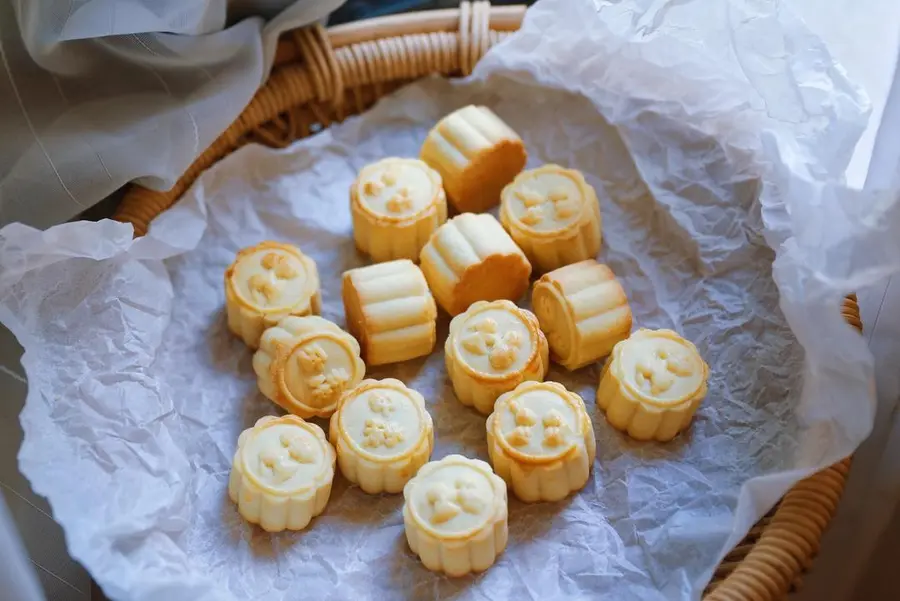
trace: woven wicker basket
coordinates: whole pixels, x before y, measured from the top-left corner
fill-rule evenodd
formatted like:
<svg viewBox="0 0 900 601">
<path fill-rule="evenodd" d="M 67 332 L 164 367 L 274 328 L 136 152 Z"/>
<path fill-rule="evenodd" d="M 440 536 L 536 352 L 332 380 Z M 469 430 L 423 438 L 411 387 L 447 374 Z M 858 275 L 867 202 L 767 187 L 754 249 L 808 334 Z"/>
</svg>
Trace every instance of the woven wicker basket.
<svg viewBox="0 0 900 601">
<path fill-rule="evenodd" d="M 325 29 L 315 26 L 293 31 L 281 38 L 270 77 L 235 122 L 197 158 L 171 190 L 159 192 L 136 186 L 129 187 L 114 217 L 133 224 L 136 235 L 144 235 L 151 220 L 172 205 L 196 179 L 202 171 L 251 140 L 279 148 L 369 108 L 377 99 L 413 80 L 436 72 L 448 77 L 468 74 L 488 49 L 520 26 L 526 8 L 519 6 L 495 7 L 479 2 L 462 2 L 460 8 L 377 18 Z M 766 517 L 761 520 L 719 566 L 704 598 L 710 601 L 775 601 L 800 586 L 803 572 L 808 569 L 842 493 L 850 462 L 849 458 L 797 484 Z M 856 297 L 847 298 L 841 313 L 854 328 L 862 329 Z"/>
</svg>

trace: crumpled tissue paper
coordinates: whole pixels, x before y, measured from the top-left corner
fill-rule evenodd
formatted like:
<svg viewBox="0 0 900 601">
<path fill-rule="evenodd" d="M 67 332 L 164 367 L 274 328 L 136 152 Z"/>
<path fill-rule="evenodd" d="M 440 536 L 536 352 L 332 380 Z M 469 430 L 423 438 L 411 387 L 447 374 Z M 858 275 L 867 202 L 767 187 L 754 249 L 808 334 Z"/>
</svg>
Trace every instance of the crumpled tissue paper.
<svg viewBox="0 0 900 601">
<path fill-rule="evenodd" d="M 698 599 L 721 558 L 795 481 L 852 453 L 874 423 L 873 362 L 863 340 L 839 315 L 842 295 L 898 269 L 900 212 L 893 193 L 865 194 L 843 188 L 841 176 L 866 118 L 866 100 L 833 63 L 822 43 L 778 3 L 624 0 L 619 3 L 543 0 L 528 12 L 522 30 L 488 54 L 468 81 L 423 80 L 398 92 L 369 111 L 281 151 L 245 146 L 205 173 L 176 206 L 155 221 L 147 237 L 133 240 L 130 226 L 109 221 L 65 224 L 43 232 L 13 224 L 0 231 L 0 318 L 23 344 L 29 392 L 21 420 L 25 435 L 19 463 L 37 492 L 48 497 L 74 557 L 85 565 L 112 600 L 149 601 L 348 599 Z M 401 516 L 402 496 L 367 496 L 338 476 L 327 510 L 305 532 L 270 535 L 243 522 L 225 492 L 238 433 L 277 408 L 257 391 L 249 350 L 226 330 L 222 273 L 240 248 L 268 238 L 296 243 L 318 262 L 326 317 L 343 325 L 340 273 L 367 262 L 353 248 L 347 189 L 362 165 L 389 155 L 415 156 L 428 128 L 447 112 L 469 103 L 487 104 L 524 137 L 531 167 L 551 162 L 582 170 L 600 194 L 604 241 L 600 257 L 620 277 L 634 310 L 635 327 L 673 328 L 694 342 L 711 367 L 708 395 L 689 431 L 668 444 L 635 443 L 610 428 L 594 404 L 599 365 L 570 374 L 555 366 L 548 376 L 583 395 L 594 419 L 599 451 L 588 486 L 563 502 L 526 505 L 510 498 L 510 545 L 494 567 L 482 575 L 450 580 L 426 571 L 406 547 Z M 441 316 L 437 352 L 426 358 L 369 370 L 368 377 L 397 377 L 424 394 L 436 425 L 435 459 L 456 452 L 485 459 L 484 419 L 455 400 L 444 370 L 441 348 L 448 320 Z"/>
</svg>

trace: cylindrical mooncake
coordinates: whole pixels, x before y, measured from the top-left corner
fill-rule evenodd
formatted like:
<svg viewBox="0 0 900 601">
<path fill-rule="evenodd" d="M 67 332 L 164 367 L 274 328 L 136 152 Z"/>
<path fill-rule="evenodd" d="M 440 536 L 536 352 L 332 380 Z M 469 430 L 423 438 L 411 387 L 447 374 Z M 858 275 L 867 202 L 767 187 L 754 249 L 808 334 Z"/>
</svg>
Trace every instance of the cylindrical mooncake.
<svg viewBox="0 0 900 601">
<path fill-rule="evenodd" d="M 590 259 L 563 267 L 543 275 L 534 285 L 532 296 L 532 307 L 549 342 L 552 360 L 569 370 L 578 369 L 609 354 L 615 344 L 628 337 L 632 324 L 632 314 L 624 290 L 608 267 Z"/>
<path fill-rule="evenodd" d="M 227 322 L 230 330 L 252 348 L 257 348 L 262 331 L 275 324 L 282 318 L 290 315 L 299 316 L 319 314 L 321 306 L 318 275 L 315 262 L 292 245 L 269 241 L 265 241 L 255 246 L 241 250 L 226 271 L 224 280 L 225 288 Z"/>
<path fill-rule="evenodd" d="M 484 461 L 469 459 L 459 455 L 449 455 L 438 461 L 427 463 L 404 488 L 403 518 L 407 540 L 411 549 L 429 570 L 445 573 L 450 576 L 460 576 L 488 569 L 505 548 L 508 540 L 508 503 L 506 485 Z"/>
<path fill-rule="evenodd" d="M 516 300 L 528 289 L 531 266 L 526 257 L 493 216 L 489 214 L 464 213 L 451 219 L 437 230 L 423 249 L 421 255 L 421 267 L 431 290 L 439 305 L 452 316 L 464 312 L 473 302 L 485 300 L 489 301 L 501 299 Z"/>
<path fill-rule="evenodd" d="M 359 341 L 365 362 L 370 366 L 398 362 L 430 354 L 435 345 L 437 308 L 422 271 L 410 261 L 403 259 L 350 270 L 343 274 L 342 293 L 348 329 Z"/>
<path fill-rule="evenodd" d="M 552 270 L 579 261 L 594 258 L 601 248 L 601 220 L 598 200 L 594 190 L 579 171 L 550 164 L 520 173 L 501 193 L 500 221 L 523 251 L 535 269 L 540 272 Z"/>
<path fill-rule="evenodd" d="M 444 117 L 429 133 L 421 149 L 420 158 L 440 173 L 449 200 L 459 212 L 484 212 L 499 203 L 500 192 L 525 166 L 527 155 L 522 139 L 495 114 L 485 106 L 466 106 Z"/>
<path fill-rule="evenodd" d="M 447 205 L 440 175 L 425 163 L 417 159 L 387 158 L 362 168 L 351 188 L 350 194 L 354 236 L 357 248 L 377 262 L 405 259 L 418 260 L 420 251 L 431 235 L 447 218 Z"/>
<path fill-rule="evenodd" d="M 608 423 L 637 440 L 669 441 L 689 426 L 693 416 L 707 392 L 708 367 L 693 344 L 671 330 L 651 330 L 641 328 L 624 341 L 616 344 L 602 372 L 597 393 L 597 405 L 605 411 Z"/>
<path fill-rule="evenodd" d="M 336 449 L 341 472 L 349 481 L 357 484 L 369 494 L 401 492 L 406 483 L 430 457 L 434 442 L 432 419 L 426 409 L 423 396 L 395 379 L 380 380 L 365 380 L 342 396 L 338 409 L 331 418 L 329 430 L 330 440 Z"/>
<path fill-rule="evenodd" d="M 543 381 L 549 366 L 549 354 L 547 342 L 533 314 L 509 301 L 503 300 L 490 302 L 481 301 L 473 304 L 468 310 L 451 321 L 449 334 L 445 343 L 445 363 L 455 393 L 460 402 L 486 415 L 492 412 L 496 398 L 525 381 Z"/>
</svg>

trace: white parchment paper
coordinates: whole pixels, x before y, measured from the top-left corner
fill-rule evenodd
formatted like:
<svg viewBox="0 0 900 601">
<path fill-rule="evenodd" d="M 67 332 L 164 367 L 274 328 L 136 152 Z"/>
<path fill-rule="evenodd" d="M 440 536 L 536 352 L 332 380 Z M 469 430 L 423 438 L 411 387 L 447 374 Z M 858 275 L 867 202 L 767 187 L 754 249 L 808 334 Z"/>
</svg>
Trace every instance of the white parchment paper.
<svg viewBox="0 0 900 601">
<path fill-rule="evenodd" d="M 146 237 L 133 241 L 131 227 L 109 221 L 61 225 L 44 232 L 13 224 L 0 231 L 0 318 L 22 342 L 30 392 L 21 419 L 25 435 L 19 463 L 37 492 L 48 497 L 74 557 L 83 562 L 112 599 L 147 601 L 350 599 L 698 599 L 718 561 L 796 480 L 849 454 L 869 432 L 873 422 L 872 360 L 862 340 L 840 317 L 841 296 L 900 268 L 900 209 L 892 191 L 866 195 L 843 188 L 840 178 L 865 119 L 865 100 L 832 62 L 822 44 L 776 2 L 624 1 L 615 4 L 544 0 L 530 10 L 521 31 L 488 55 L 468 83 L 429 80 L 410 86 L 366 113 L 282 151 L 246 146 L 204 174 L 179 204 L 156 221 Z M 548 375 L 584 395 L 594 419 L 599 448 L 593 475 L 584 490 L 562 502 L 526 505 L 510 499 L 510 546 L 484 575 L 453 580 L 427 572 L 406 548 L 400 512 L 402 496 L 367 496 L 338 476 L 327 509 L 306 532 L 269 535 L 243 522 L 224 492 L 237 435 L 259 417 L 278 410 L 257 391 L 248 350 L 227 332 L 223 312 L 222 274 L 238 249 L 266 238 L 294 242 L 318 261 L 326 317 L 343 324 L 339 275 L 367 262 L 353 250 L 347 188 L 362 165 L 389 155 L 415 156 L 428 128 L 445 113 L 473 101 L 489 105 L 524 137 L 531 167 L 552 161 L 582 170 L 600 195 L 605 245 L 599 257 L 617 273 L 629 295 L 637 326 L 674 328 L 695 342 L 711 368 L 708 395 L 689 432 L 669 444 L 638 444 L 610 429 L 594 406 L 597 365 L 569 374 L 555 367 Z M 435 459 L 455 451 L 486 459 L 483 418 L 457 402 L 445 376 L 441 351 L 429 357 L 368 371 L 368 377 L 398 377 L 424 394 L 436 425 Z M 438 350 L 446 333 L 447 316 L 441 316 Z"/>
</svg>

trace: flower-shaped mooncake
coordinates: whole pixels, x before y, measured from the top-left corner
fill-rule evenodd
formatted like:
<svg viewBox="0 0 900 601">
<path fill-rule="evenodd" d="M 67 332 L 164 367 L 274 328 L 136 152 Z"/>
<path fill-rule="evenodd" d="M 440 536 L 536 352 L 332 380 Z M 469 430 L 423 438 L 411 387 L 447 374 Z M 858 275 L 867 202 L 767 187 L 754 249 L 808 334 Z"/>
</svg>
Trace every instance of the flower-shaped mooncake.
<svg viewBox="0 0 900 601">
<path fill-rule="evenodd" d="M 240 513 L 247 521 L 258 525 L 270 532 L 305 529 L 311 519 L 323 511 L 330 495 L 335 463 L 335 451 L 327 441 L 321 428 L 292 415 L 260 418 L 253 427 L 243 431 L 239 437 L 237 450 L 234 456 L 228 487 L 229 497 L 238 507 Z"/>
<path fill-rule="evenodd" d="M 632 313 L 624 291 L 611 270 L 607 266 L 590 259 L 560 268 L 543 275 L 533 286 L 532 307 L 549 342 L 552 360 L 570 370 L 575 370 L 608 355 L 615 344 L 628 337 L 632 324 Z"/>
<path fill-rule="evenodd" d="M 641 328 L 624 341 L 616 344 L 602 372 L 597 393 L 597 405 L 605 411 L 608 423 L 637 440 L 669 441 L 690 425 L 693 415 L 707 393 L 708 367 L 693 344 L 670 330 L 651 330 Z"/>
<path fill-rule="evenodd" d="M 452 316 L 463 312 L 473 303 L 480 300 L 517 299 L 528 289 L 531 266 L 526 257 L 492 215 L 465 213 L 452 218 L 437 230 L 423 249 L 421 255 L 421 267 L 431 290 L 439 305 Z"/>
<path fill-rule="evenodd" d="M 318 274 L 314 261 L 292 245 L 267 241 L 240 251 L 224 275 L 227 321 L 229 329 L 252 348 L 257 348 L 262 331 L 289 315 L 302 316 L 320 313 L 321 303 Z"/>
<path fill-rule="evenodd" d="M 445 343 L 445 360 L 448 374 L 457 397 L 464 405 L 472 406 L 485 415 L 491 413 L 495 401 L 500 395 L 513 389 L 524 381 L 543 381 L 549 366 L 548 344 L 533 314 L 509 301 L 502 300 L 490 302 L 479 301 L 451 321 L 449 334 Z"/>
<path fill-rule="evenodd" d="M 595 257 L 600 250 L 601 238 L 601 220 L 598 200 L 594 190 L 579 171 L 563 168 L 557 165 L 546 165 L 539 168 L 522 172 L 502 191 L 500 221 L 516 243 L 520 246 L 536 270 L 540 272 L 552 270 L 572 263 Z"/>
<path fill-rule="evenodd" d="M 263 333 L 259 347 L 252 360 L 260 390 L 270 399 L 289 412 L 304 418 L 317 417 L 330 417 L 337 408 L 338 401 L 343 392 L 357 385 L 365 375 L 365 365 L 360 356 L 360 347 L 356 340 L 333 323 L 321 317 L 287 317 Z"/>
<path fill-rule="evenodd" d="M 446 199 L 439 174 L 422 161 L 416 159 L 388 158 L 364 167 L 351 187 L 350 195 L 354 237 L 357 247 L 377 262 L 399 259 L 417 260 L 421 249 L 438 226 L 445 222 L 447 217 Z"/>
<path fill-rule="evenodd" d="M 343 274 L 342 291 L 347 327 L 360 343 L 364 360 L 370 366 L 402 361 L 430 354 L 435 345 L 437 308 L 422 272 L 415 264 L 404 259 L 349 270 Z"/>
<path fill-rule="evenodd" d="M 395 379 L 365 380 L 357 387 L 344 393 L 337 410 L 331 418 L 329 430 L 330 440 L 336 449 L 341 473 L 350 481 L 357 484 L 367 493 L 375 494 L 383 492 L 394 493 L 401 492 L 406 483 L 430 457 L 433 447 L 433 424 L 422 395 Z"/>
<path fill-rule="evenodd" d="M 517 497 L 526 502 L 559 500 L 584 486 L 588 480 L 596 452 L 596 445 L 592 423 L 581 397 L 555 382 L 524 382 L 515 389 L 500 396 L 486 423 L 489 455 L 495 472 L 507 482 Z"/>
<path fill-rule="evenodd" d="M 508 537 L 508 502 L 505 482 L 493 472 L 487 463 L 457 455 L 449 455 L 438 461 L 426 463 L 404 487 L 403 517 L 407 540 L 412 551 L 418 555 L 426 568 L 452 576 L 462 576 L 472 572 L 480 572 L 489 568 L 506 546 Z"/>
</svg>

